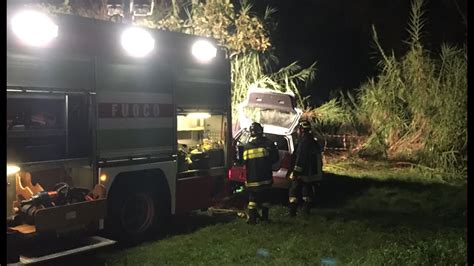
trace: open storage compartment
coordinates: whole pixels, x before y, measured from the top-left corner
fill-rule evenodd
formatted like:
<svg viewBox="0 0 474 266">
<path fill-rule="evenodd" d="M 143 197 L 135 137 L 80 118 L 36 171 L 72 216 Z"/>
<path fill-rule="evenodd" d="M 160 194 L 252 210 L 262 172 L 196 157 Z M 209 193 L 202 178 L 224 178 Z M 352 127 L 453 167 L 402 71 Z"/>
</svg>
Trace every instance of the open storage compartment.
<svg viewBox="0 0 474 266">
<path fill-rule="evenodd" d="M 10 229 L 15 230 L 23 234 L 38 233 L 54 233 L 59 234 L 70 231 L 79 230 L 85 230 L 95 222 L 94 227 L 103 227 L 96 224 L 105 218 L 106 210 L 106 190 L 102 185 L 93 183 L 93 174 L 92 167 L 87 166 L 88 160 L 84 159 L 78 160 L 49 161 L 38 164 L 21 164 L 22 170 L 10 177 L 8 185 L 10 200 L 9 204 L 13 220 L 9 222 Z"/>
<path fill-rule="evenodd" d="M 15 174 L 15 181 L 9 184 L 15 184 L 15 196 L 16 200 L 12 202 L 13 215 L 9 217 L 14 218 L 7 221 L 7 233 L 8 251 L 17 250 L 17 252 L 9 252 L 10 256 L 19 255 L 20 262 L 24 264 L 34 263 L 106 246 L 114 244 L 115 241 L 89 235 L 103 228 L 105 216 L 107 212 L 106 207 L 105 188 L 96 184 L 92 190 L 81 188 L 80 183 L 86 184 L 92 177 L 88 178 L 92 173 L 91 169 L 84 166 L 85 161 L 77 160 L 76 161 L 50 162 L 39 165 L 22 166 L 30 171 L 21 171 Z M 68 187 L 68 193 L 77 194 L 60 202 L 58 194 L 65 192 L 54 185 L 51 189 L 51 184 L 58 181 L 61 187 Z M 45 207 L 51 201 L 57 203 Z"/>
<path fill-rule="evenodd" d="M 19 167 L 17 173 L 7 174 L 7 236 L 9 261 L 19 260 L 23 264 L 35 263 L 114 244 L 115 241 L 91 235 L 102 228 L 107 211 L 105 187 L 98 184 L 93 162 L 92 122 L 91 109 L 93 105 L 92 96 L 87 92 L 72 92 L 67 90 L 52 92 L 23 89 L 17 90 L 13 89 L 7 90 L 7 164 Z"/>
</svg>

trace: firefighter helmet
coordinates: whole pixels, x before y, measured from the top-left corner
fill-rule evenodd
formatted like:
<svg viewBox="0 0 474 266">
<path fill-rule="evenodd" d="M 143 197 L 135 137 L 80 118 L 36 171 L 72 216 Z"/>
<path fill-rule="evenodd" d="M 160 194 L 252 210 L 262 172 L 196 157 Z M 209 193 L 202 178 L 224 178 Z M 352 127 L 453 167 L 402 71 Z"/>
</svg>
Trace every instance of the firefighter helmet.
<svg viewBox="0 0 474 266">
<path fill-rule="evenodd" d="M 309 121 L 305 119 L 301 119 L 303 120 L 300 120 L 298 124 L 300 128 L 304 130 L 305 131 L 310 131 L 311 129 L 311 125 Z"/>
<path fill-rule="evenodd" d="M 260 123 L 254 122 L 253 122 L 250 127 L 249 130 L 252 137 L 262 136 L 263 134 L 263 128 Z"/>
</svg>

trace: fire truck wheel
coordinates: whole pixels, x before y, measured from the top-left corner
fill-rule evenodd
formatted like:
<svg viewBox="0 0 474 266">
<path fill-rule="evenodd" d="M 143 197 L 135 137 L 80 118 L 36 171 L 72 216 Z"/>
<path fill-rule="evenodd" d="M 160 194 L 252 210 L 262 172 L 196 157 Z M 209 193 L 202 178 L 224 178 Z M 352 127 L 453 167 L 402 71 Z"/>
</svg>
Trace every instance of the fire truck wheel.
<svg viewBox="0 0 474 266">
<path fill-rule="evenodd" d="M 117 194 L 112 199 L 110 212 L 109 212 L 112 223 L 112 234 L 114 238 L 121 240 L 143 240 L 156 234 L 162 218 L 166 209 L 162 202 L 165 202 L 163 200 L 159 201 L 157 195 L 160 193 L 157 193 L 151 189 L 141 188 L 136 188 L 132 189 L 128 187 L 126 192 Z"/>
</svg>

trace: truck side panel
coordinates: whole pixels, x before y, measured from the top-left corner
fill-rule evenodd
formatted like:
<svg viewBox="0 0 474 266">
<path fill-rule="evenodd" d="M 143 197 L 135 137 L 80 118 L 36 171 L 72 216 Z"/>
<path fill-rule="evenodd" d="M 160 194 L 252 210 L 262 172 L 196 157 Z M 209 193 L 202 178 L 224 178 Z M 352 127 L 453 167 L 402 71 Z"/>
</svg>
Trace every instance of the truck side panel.
<svg viewBox="0 0 474 266">
<path fill-rule="evenodd" d="M 93 64 L 91 58 L 86 56 L 67 56 L 56 53 L 54 55 L 46 52 L 41 54 L 37 53 L 35 54 L 24 51 L 20 51 L 10 50 L 7 54 L 7 86 L 14 87 L 55 88 L 72 90 L 74 89 L 89 90 L 93 87 Z"/>
<path fill-rule="evenodd" d="M 176 74 L 176 103 L 178 107 L 196 109 L 221 110 L 219 111 L 227 112 L 227 110 L 230 105 L 230 77 L 226 74 L 225 70 L 227 66 L 223 62 L 217 61 L 221 58 L 216 58 L 217 62 L 213 62 L 208 65 L 203 65 L 195 66 L 187 64 L 182 67 L 183 70 Z"/>
<path fill-rule="evenodd" d="M 157 64 L 149 64 L 129 62 L 125 63 L 118 60 L 98 58 L 96 62 L 97 102 L 98 117 L 97 134 L 98 159 L 110 159 L 137 156 L 158 156 L 169 157 L 173 154 L 175 134 L 173 128 L 174 107 L 172 89 L 166 69 Z"/>
</svg>

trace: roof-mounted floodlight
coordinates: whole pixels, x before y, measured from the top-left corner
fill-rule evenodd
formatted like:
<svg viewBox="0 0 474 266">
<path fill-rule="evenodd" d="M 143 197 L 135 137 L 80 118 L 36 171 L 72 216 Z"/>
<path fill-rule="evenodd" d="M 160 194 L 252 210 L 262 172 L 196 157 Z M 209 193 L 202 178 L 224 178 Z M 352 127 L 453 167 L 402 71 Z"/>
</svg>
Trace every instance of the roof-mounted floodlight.
<svg viewBox="0 0 474 266">
<path fill-rule="evenodd" d="M 45 46 L 58 36 L 58 26 L 54 23 L 52 19 L 46 15 L 40 12 L 32 10 L 24 10 L 14 15 L 11 21 L 11 27 L 14 34 L 23 42 L 28 45 L 38 47 Z"/>
<path fill-rule="evenodd" d="M 121 38 L 121 42 L 122 46 L 127 53 L 131 56 L 136 57 L 143 57 L 150 53 L 154 49 L 155 41 L 151 34 L 145 30 L 141 28 L 132 27 L 125 30 L 122 34 Z"/>
<path fill-rule="evenodd" d="M 215 57 L 216 57 L 217 51 L 216 47 L 208 41 L 204 40 L 198 40 L 193 44 L 192 48 L 192 52 L 193 56 L 201 62 L 205 63 L 210 61 L 211 60 Z"/>
</svg>

